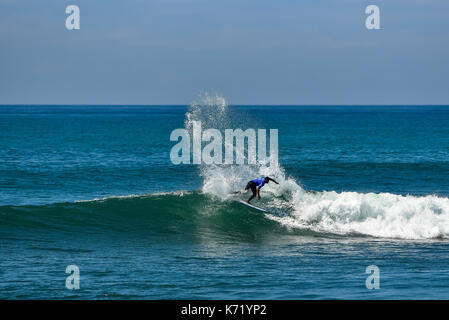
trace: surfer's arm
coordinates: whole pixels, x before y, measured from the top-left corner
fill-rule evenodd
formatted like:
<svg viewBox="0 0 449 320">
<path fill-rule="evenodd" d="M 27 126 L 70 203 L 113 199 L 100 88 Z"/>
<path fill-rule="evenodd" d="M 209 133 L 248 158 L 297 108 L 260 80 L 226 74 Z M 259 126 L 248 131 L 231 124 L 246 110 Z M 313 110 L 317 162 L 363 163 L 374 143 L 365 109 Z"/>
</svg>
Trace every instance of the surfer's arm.
<svg viewBox="0 0 449 320">
<path fill-rule="evenodd" d="M 278 182 L 273 179 L 269 177 L 267 178 L 277 184 L 280 184 Z"/>
<path fill-rule="evenodd" d="M 257 191 L 258 198 L 260 201 L 260 188 L 258 188 Z"/>
</svg>

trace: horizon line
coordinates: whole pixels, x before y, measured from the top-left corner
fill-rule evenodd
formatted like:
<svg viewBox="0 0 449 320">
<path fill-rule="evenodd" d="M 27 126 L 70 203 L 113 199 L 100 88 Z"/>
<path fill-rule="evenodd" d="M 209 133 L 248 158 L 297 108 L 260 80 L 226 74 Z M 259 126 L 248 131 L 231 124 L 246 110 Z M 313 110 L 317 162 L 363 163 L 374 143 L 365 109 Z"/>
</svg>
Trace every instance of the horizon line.
<svg viewBox="0 0 449 320">
<path fill-rule="evenodd" d="M 394 107 L 401 106 L 449 106 L 449 104 L 230 104 L 227 106 L 283 106 L 281 107 L 288 106 L 296 107 L 294 106 L 315 107 L 325 106 L 346 107 L 353 107 L 357 106 L 362 107 L 369 107 L 390 106 Z M 1 104 L 0 102 L 0 107 L 13 106 L 49 106 L 54 107 L 58 106 L 91 107 L 102 107 L 106 106 L 115 107 L 132 107 L 137 106 L 135 107 L 143 106 L 141 107 L 150 106 L 165 106 L 170 107 L 177 106 L 181 107 L 190 106 L 190 104 L 58 104 L 54 103 L 50 104 L 44 104 L 40 103 L 34 104 Z"/>
</svg>

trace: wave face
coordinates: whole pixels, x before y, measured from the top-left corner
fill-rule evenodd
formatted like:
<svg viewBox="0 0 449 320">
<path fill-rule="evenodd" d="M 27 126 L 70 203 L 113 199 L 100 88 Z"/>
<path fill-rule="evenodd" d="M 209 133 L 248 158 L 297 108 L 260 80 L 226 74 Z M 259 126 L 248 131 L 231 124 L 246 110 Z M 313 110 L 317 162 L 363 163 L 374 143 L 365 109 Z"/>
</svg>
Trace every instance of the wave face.
<svg viewBox="0 0 449 320">
<path fill-rule="evenodd" d="M 267 233 L 275 234 L 283 229 L 274 221 L 267 219 L 262 215 L 251 211 L 246 207 L 236 202 L 222 201 L 210 197 L 199 192 L 177 192 L 138 196 L 116 197 L 86 201 L 72 202 L 33 206 L 0 206 L 0 231 L 8 233 L 20 230 L 21 234 L 41 232 L 50 233 L 61 233 L 70 232 L 82 235 L 124 233 L 132 232 L 134 235 L 138 234 L 157 238 L 161 241 L 166 241 L 181 236 L 182 239 L 199 240 L 206 238 L 226 240 L 246 240 L 257 239 L 262 236 L 266 237 Z"/>
<path fill-rule="evenodd" d="M 341 237 L 367 237 L 410 239 L 449 239 L 449 199 L 433 196 L 419 197 L 388 194 L 365 194 L 353 192 L 306 192 L 298 186 L 292 191 L 293 181 L 285 180 L 279 189 L 272 188 L 258 204 L 269 210 L 269 214 L 260 213 L 233 201 L 225 200 L 200 192 L 182 192 L 123 197 L 115 197 L 86 201 L 35 206 L 0 206 L 0 231 L 19 230 L 23 233 L 48 232 L 73 232 L 105 234 L 117 232 L 133 232 L 169 239 L 173 236 L 180 236 L 194 239 L 248 240 L 275 237 L 281 235 Z"/>
</svg>

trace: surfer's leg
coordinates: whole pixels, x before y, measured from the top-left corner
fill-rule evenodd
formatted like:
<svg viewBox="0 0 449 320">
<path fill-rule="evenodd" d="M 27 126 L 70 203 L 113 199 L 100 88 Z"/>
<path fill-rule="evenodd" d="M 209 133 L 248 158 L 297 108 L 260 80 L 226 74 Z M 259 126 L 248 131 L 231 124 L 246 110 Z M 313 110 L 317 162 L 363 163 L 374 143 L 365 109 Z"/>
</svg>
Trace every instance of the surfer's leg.
<svg viewBox="0 0 449 320">
<path fill-rule="evenodd" d="M 251 188 L 251 182 L 248 182 L 248 183 L 245 188 L 244 190 L 245 192 Z M 232 194 L 240 194 L 244 191 L 234 191 L 236 192 L 232 192 Z"/>
<path fill-rule="evenodd" d="M 251 185 L 251 187 L 250 187 L 253 194 L 252 195 L 248 200 L 247 203 L 251 203 L 250 202 L 256 195 L 257 194 L 256 185 L 254 184 L 255 185 Z"/>
</svg>

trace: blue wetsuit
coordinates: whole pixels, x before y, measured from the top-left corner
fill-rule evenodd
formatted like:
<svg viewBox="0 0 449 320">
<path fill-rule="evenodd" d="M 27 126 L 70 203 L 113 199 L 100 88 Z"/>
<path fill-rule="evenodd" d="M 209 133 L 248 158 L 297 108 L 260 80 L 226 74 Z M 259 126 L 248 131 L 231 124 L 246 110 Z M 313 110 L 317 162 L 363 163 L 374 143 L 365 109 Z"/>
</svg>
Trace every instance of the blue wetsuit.
<svg viewBox="0 0 449 320">
<path fill-rule="evenodd" d="M 261 178 L 263 179 L 255 179 L 251 181 L 254 182 L 260 190 L 264 185 L 265 183 L 265 178 Z"/>
<path fill-rule="evenodd" d="M 265 182 L 265 178 L 261 178 L 263 179 L 256 179 L 249 181 L 245 189 L 246 190 L 251 189 L 252 193 L 253 193 L 249 200 L 248 199 L 248 203 L 256 196 L 257 192 L 257 188 L 260 189 L 264 186 Z"/>
</svg>

